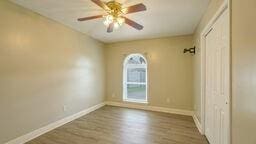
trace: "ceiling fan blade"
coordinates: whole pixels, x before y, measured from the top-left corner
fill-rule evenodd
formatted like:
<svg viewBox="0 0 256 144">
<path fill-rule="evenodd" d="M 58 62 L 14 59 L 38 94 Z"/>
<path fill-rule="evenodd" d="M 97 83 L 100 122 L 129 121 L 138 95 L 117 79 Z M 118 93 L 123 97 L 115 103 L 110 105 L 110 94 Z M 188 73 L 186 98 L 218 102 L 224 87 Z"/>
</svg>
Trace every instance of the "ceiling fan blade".
<svg viewBox="0 0 256 144">
<path fill-rule="evenodd" d="M 109 33 L 113 32 L 114 27 L 114 23 L 110 23 L 112 24 L 109 24 L 107 31 Z"/>
<path fill-rule="evenodd" d="M 122 17 L 125 19 L 125 23 L 134 28 L 138 30 L 142 30 L 144 27 L 141 25 L 137 23 L 136 22 L 129 19 L 125 17 Z"/>
<path fill-rule="evenodd" d="M 147 10 L 145 5 L 141 3 L 136 5 L 135 5 L 125 8 L 122 10 L 125 14 L 134 13 Z"/>
<path fill-rule="evenodd" d="M 100 0 L 90 0 L 93 2 L 97 5 L 104 9 L 105 10 L 109 10 L 108 6 L 103 2 Z"/>
<path fill-rule="evenodd" d="M 81 18 L 78 18 L 78 21 L 83 21 L 95 19 L 104 17 L 102 16 L 104 15 L 96 15 L 98 16 L 93 16 Z"/>
</svg>

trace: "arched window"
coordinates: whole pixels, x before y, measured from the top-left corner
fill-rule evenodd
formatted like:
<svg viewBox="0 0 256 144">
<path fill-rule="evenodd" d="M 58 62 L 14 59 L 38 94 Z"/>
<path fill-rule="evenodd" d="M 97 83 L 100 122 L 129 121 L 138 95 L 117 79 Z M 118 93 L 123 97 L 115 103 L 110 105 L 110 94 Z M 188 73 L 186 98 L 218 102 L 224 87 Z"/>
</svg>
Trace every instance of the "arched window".
<svg viewBox="0 0 256 144">
<path fill-rule="evenodd" d="M 144 56 L 140 54 L 132 54 L 128 56 L 127 56 L 125 60 L 124 59 L 123 74 L 123 100 L 126 101 L 130 102 L 147 103 L 147 62 Z"/>
</svg>

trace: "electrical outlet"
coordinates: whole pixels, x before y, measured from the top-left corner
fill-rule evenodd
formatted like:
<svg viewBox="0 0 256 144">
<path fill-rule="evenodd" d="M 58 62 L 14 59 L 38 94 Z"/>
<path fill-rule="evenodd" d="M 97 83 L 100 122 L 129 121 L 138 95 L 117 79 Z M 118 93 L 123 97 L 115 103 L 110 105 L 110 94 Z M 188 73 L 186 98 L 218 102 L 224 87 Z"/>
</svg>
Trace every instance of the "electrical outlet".
<svg viewBox="0 0 256 144">
<path fill-rule="evenodd" d="M 112 96 L 110 97 L 114 98 L 116 96 L 115 93 L 112 93 Z"/>
<path fill-rule="evenodd" d="M 63 111 L 66 112 L 67 110 L 67 106 L 65 105 L 63 105 Z"/>
</svg>

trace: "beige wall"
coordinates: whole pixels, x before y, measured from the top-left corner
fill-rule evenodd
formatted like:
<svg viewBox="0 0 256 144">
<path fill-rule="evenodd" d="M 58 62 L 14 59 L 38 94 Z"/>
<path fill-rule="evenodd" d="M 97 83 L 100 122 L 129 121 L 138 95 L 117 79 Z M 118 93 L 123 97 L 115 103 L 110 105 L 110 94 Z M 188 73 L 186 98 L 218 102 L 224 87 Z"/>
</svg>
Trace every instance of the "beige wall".
<svg viewBox="0 0 256 144">
<path fill-rule="evenodd" d="M 180 37 L 174 37 L 158 39 L 144 40 L 116 43 L 107 45 L 106 51 L 107 73 L 106 71 L 107 83 L 106 82 L 107 90 L 107 101 L 122 102 L 122 81 L 123 61 L 126 55 L 133 53 L 140 53 L 145 54 L 148 62 L 148 70 L 149 92 L 149 105 L 163 107 L 180 109 L 189 110 L 193 110 L 192 89 L 192 56 L 189 54 L 183 54 L 183 49 L 192 47 L 192 36 L 184 36 Z M 168 97 L 170 100 L 169 104 L 167 101 Z"/>
<path fill-rule="evenodd" d="M 198 118 L 199 121 L 201 121 L 201 67 L 200 60 L 201 56 L 200 39 L 200 35 L 203 30 L 208 23 L 217 11 L 221 5 L 224 1 L 225 0 L 211 0 L 211 1 L 206 12 L 205 13 L 196 29 L 194 36 L 194 44 L 195 44 L 197 49 L 197 53 L 193 58 L 193 79 L 194 77 L 193 82 L 194 95 L 193 93 L 194 101 L 194 107 L 195 113 Z"/>
<path fill-rule="evenodd" d="M 104 53 L 103 44 L 96 41 L 83 34 L 74 31 L 62 25 L 38 15 L 25 9 L 10 3 L 6 0 L 1 0 L 0 3 L 0 92 L 0 144 L 32 131 L 41 127 L 104 101 L 104 74 Z M 63 111 L 63 105 L 66 105 L 66 111 Z"/>
<path fill-rule="evenodd" d="M 232 86 L 232 133 L 232 140 L 233 140 L 232 144 L 256 144 L 256 0 L 232 0 L 232 73 L 233 71 L 232 78 L 233 79 Z"/>
</svg>

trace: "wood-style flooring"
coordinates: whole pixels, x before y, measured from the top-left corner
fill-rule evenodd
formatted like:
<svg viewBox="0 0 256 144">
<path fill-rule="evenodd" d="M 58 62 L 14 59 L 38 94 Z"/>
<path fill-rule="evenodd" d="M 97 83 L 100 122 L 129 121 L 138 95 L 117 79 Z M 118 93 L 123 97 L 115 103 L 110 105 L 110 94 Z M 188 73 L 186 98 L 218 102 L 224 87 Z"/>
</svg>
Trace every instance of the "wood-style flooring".
<svg viewBox="0 0 256 144">
<path fill-rule="evenodd" d="M 107 106 L 101 108 L 87 115 L 49 132 L 27 143 L 28 144 L 208 144 L 208 143 L 204 136 L 200 135 L 193 121 L 192 117 L 162 113 L 131 109 Z"/>
</svg>

